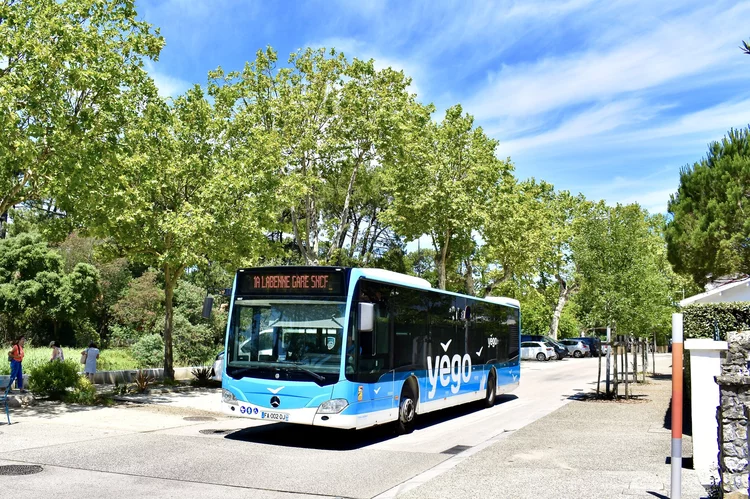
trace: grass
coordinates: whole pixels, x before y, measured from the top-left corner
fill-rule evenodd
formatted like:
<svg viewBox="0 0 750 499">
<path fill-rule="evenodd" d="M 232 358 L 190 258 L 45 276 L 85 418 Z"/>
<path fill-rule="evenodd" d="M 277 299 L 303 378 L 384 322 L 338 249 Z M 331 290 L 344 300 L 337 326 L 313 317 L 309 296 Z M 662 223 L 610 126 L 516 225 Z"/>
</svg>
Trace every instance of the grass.
<svg viewBox="0 0 750 499">
<path fill-rule="evenodd" d="M 128 370 L 139 369 L 137 361 L 133 357 L 129 348 L 112 348 L 101 350 L 97 365 L 97 371 Z M 24 349 L 25 353 L 23 364 L 23 369 L 24 373 L 28 373 L 32 368 L 41 363 L 49 362 L 52 352 L 51 348 L 47 347 L 29 347 Z M 2 355 L 0 355 L 0 375 L 10 375 L 10 364 L 7 360 L 7 352 L 11 349 L 10 345 L 2 348 Z M 81 352 L 84 348 L 63 347 L 64 356 L 66 360 L 72 360 L 78 363 L 80 359 Z M 213 356 L 204 361 L 202 365 L 211 365 L 213 362 Z M 193 367 L 187 365 L 183 366 L 177 361 L 174 367 Z"/>
</svg>

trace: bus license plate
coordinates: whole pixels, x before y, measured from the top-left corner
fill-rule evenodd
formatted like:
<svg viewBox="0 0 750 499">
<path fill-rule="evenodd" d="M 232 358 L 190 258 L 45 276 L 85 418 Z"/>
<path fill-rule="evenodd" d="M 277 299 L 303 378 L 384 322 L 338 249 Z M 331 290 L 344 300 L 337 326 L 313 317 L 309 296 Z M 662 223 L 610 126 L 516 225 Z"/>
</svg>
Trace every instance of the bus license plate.
<svg viewBox="0 0 750 499">
<path fill-rule="evenodd" d="M 266 419 L 280 421 L 289 421 L 289 415 L 285 413 L 273 412 L 264 411 L 260 413 L 262 419 Z"/>
</svg>

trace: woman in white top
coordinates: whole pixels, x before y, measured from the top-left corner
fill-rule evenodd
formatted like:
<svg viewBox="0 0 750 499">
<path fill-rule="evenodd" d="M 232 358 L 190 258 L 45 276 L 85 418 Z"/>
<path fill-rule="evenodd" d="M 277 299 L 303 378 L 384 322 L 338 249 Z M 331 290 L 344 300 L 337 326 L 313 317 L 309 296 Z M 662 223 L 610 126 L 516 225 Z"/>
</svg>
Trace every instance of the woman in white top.
<svg viewBox="0 0 750 499">
<path fill-rule="evenodd" d="M 51 362 L 54 361 L 64 361 L 64 357 L 63 352 L 60 346 L 57 341 L 54 341 L 50 343 L 50 347 L 52 348 L 52 356 L 50 360 Z"/>
<path fill-rule="evenodd" d="M 89 380 L 93 383 L 94 378 L 94 374 L 96 373 L 97 364 L 97 360 L 99 357 L 100 350 L 96 347 L 95 342 L 91 342 L 86 350 L 82 351 L 82 355 L 86 355 L 85 363 L 84 372 Z"/>
</svg>

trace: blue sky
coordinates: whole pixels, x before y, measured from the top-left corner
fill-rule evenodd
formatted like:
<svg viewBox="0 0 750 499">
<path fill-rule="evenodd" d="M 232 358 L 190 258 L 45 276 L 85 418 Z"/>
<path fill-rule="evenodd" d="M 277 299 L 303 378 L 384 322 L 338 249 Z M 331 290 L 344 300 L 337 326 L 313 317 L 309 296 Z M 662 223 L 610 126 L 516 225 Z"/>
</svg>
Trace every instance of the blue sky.
<svg viewBox="0 0 750 499">
<path fill-rule="evenodd" d="M 637 202 L 652 212 L 665 212 L 669 194 L 677 191 L 679 168 L 703 158 L 709 142 L 720 139 L 729 128 L 750 125 L 750 58 L 737 48 L 743 39 L 750 40 L 750 2 L 600 2 L 581 0 L 494 2 L 331 0 L 320 2 L 286 2 L 219 0 L 136 1 L 140 17 L 159 27 L 167 42 L 159 61 L 149 67 L 163 95 L 177 95 L 193 83 L 205 84 L 207 71 L 220 66 L 227 70 L 240 69 L 260 48 L 271 45 L 284 61 L 289 53 L 308 46 L 336 47 L 350 58 L 374 58 L 378 66 L 400 69 L 413 78 L 412 88 L 422 102 L 434 102 L 439 120 L 447 107 L 460 102 L 492 138 L 499 140 L 498 156 L 510 156 L 519 178 L 535 177 L 592 199 L 605 199 L 609 204 Z"/>
</svg>

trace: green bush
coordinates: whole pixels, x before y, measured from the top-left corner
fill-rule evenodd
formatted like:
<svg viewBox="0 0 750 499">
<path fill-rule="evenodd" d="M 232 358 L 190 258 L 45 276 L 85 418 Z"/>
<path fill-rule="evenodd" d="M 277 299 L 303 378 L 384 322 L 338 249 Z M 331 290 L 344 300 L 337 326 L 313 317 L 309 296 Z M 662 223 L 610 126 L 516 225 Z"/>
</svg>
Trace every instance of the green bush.
<svg viewBox="0 0 750 499">
<path fill-rule="evenodd" d="M 66 402 L 85 405 L 94 405 L 96 402 L 96 390 L 93 384 L 85 377 L 79 377 L 77 384 L 75 386 L 73 391 L 66 393 L 64 398 Z"/>
<path fill-rule="evenodd" d="M 192 325 L 185 317 L 180 314 L 174 314 L 173 329 L 175 361 L 177 365 L 194 366 L 206 364 L 210 362 L 216 354 L 217 347 L 214 338 L 214 334 L 209 324 Z"/>
<path fill-rule="evenodd" d="M 109 327 L 110 334 L 109 343 L 111 347 L 129 347 L 137 341 L 142 334 L 136 330 L 124 325 L 116 324 L 111 324 Z"/>
<path fill-rule="evenodd" d="M 74 332 L 76 345 L 84 347 L 88 346 L 91 342 L 100 343 L 100 336 L 89 320 L 82 320 L 74 322 Z"/>
<path fill-rule="evenodd" d="M 163 363 L 164 355 L 164 342 L 160 335 L 156 334 L 150 334 L 142 337 L 132 346 L 131 351 L 139 366 L 143 368 L 152 367 L 157 367 Z"/>
<path fill-rule="evenodd" d="M 714 338 L 714 330 L 718 328 L 720 339 L 725 341 L 727 332 L 750 329 L 750 302 L 731 302 L 727 303 L 697 304 L 683 308 L 683 329 L 685 338 Z"/>
<path fill-rule="evenodd" d="M 36 394 L 49 396 L 53 398 L 60 398 L 66 393 L 67 389 L 77 386 L 80 377 L 78 373 L 78 365 L 70 360 L 62 362 L 49 362 L 38 365 L 31 369 L 29 387 L 32 392 Z"/>
</svg>

